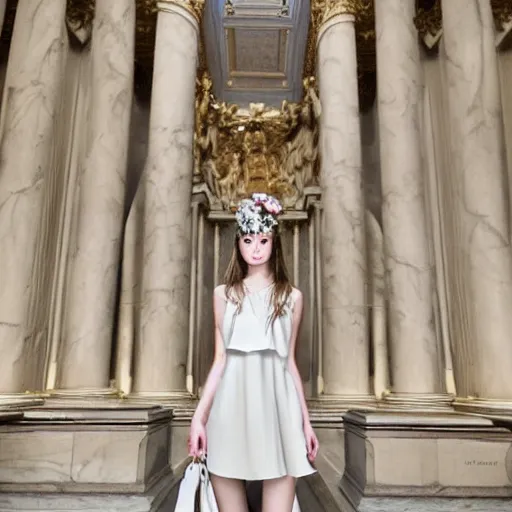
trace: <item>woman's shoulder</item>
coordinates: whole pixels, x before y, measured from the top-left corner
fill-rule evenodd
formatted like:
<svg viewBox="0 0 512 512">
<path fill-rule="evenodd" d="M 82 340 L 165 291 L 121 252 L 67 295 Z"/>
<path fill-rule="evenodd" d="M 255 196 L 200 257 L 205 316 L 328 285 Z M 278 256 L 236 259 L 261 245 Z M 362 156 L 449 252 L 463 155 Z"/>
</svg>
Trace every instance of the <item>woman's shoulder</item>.
<svg viewBox="0 0 512 512">
<path fill-rule="evenodd" d="M 289 305 L 291 308 L 291 310 L 293 310 L 296 304 L 302 304 L 303 299 L 303 295 L 301 291 L 297 288 L 293 287 L 289 295 L 288 302 L 289 300 Z"/>
<path fill-rule="evenodd" d="M 290 295 L 290 296 L 293 301 L 294 302 L 298 300 L 302 300 L 303 296 L 302 292 L 297 288 L 293 287 L 292 288 Z"/>
<path fill-rule="evenodd" d="M 222 285 L 219 285 L 214 288 L 214 296 L 217 297 L 224 299 L 225 301 L 227 300 L 226 293 L 226 285 L 224 284 L 220 284 Z"/>
</svg>

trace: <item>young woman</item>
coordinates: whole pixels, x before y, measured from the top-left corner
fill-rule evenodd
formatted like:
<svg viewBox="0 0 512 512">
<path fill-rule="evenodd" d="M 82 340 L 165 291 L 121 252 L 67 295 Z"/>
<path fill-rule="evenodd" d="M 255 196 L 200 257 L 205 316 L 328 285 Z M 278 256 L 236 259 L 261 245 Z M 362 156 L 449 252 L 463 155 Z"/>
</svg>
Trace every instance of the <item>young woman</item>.
<svg viewBox="0 0 512 512">
<path fill-rule="evenodd" d="M 207 462 L 220 512 L 248 512 L 244 481 L 263 480 L 262 512 L 291 512 L 295 493 L 295 479 L 315 472 L 312 464 L 318 452 L 318 442 L 310 422 L 301 380 L 295 360 L 295 350 L 303 307 L 302 293 L 291 286 L 285 268 L 277 219 L 282 207 L 273 197 L 262 194 L 253 194 L 252 198 L 241 201 L 236 213 L 238 228 L 232 257 L 226 273 L 225 284 L 216 288 L 214 294 L 215 340 L 215 357 L 191 425 L 189 440 L 189 454 L 195 457 L 208 453 Z"/>
</svg>

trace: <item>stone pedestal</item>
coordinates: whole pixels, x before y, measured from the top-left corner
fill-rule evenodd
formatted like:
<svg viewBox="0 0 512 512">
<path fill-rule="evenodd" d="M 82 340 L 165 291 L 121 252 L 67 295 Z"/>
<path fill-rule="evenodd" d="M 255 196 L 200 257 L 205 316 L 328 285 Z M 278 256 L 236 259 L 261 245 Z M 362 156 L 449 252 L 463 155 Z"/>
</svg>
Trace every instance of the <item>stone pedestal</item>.
<svg viewBox="0 0 512 512">
<path fill-rule="evenodd" d="M 117 511 L 126 510 L 143 512 L 148 511 L 169 510 L 171 494 L 177 480 L 170 471 L 169 454 L 171 411 L 158 406 L 141 406 L 120 401 L 106 400 L 87 403 L 69 400 L 50 400 L 44 407 L 25 411 L 23 420 L 0 426 L 0 510 L 80 510 Z"/>
<path fill-rule="evenodd" d="M 442 414 L 357 412 L 351 411 L 345 417 L 345 449 L 346 465 L 340 488 L 353 510 L 364 511 L 406 510 L 405 503 L 409 504 L 409 510 L 444 510 L 448 511 L 465 510 L 507 510 L 510 500 L 503 501 L 499 499 L 512 497 L 512 434 L 509 429 L 498 427 L 487 419 L 450 413 Z M 476 498 L 481 499 L 481 508 L 470 508 L 477 503 Z M 433 505 L 429 497 L 436 498 L 438 509 Z M 490 497 L 497 500 L 487 502 Z"/>
</svg>

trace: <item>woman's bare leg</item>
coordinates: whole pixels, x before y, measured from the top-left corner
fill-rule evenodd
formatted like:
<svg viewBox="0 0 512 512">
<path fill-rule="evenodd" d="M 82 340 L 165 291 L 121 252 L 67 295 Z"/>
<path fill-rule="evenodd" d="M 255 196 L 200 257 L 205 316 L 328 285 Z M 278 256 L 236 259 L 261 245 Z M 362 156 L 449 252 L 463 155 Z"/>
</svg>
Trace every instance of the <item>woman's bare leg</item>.
<svg viewBox="0 0 512 512">
<path fill-rule="evenodd" d="M 243 481 L 235 479 L 220 477 L 210 473 L 210 477 L 213 487 L 215 496 L 218 506 L 220 512 L 248 512 L 248 508 L 245 485 Z"/>
<path fill-rule="evenodd" d="M 265 480 L 263 483 L 263 491 L 262 512 L 292 512 L 293 505 L 295 494 L 295 478 L 287 476 L 281 478 L 269 480 Z"/>
</svg>

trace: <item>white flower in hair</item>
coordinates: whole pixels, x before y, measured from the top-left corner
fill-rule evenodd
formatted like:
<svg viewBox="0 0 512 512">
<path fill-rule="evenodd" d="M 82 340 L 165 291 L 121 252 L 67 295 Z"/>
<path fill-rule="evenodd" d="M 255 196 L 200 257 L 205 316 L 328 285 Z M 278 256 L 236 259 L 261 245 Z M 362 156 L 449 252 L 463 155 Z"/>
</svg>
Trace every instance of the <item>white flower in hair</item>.
<svg viewBox="0 0 512 512">
<path fill-rule="evenodd" d="M 272 232 L 274 228 L 278 224 L 276 216 L 282 212 L 282 207 L 278 200 L 273 197 L 263 193 L 254 193 L 251 198 L 240 201 L 239 205 L 236 211 L 236 219 L 241 233 L 246 234 L 267 234 Z"/>
</svg>

